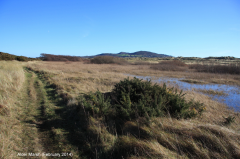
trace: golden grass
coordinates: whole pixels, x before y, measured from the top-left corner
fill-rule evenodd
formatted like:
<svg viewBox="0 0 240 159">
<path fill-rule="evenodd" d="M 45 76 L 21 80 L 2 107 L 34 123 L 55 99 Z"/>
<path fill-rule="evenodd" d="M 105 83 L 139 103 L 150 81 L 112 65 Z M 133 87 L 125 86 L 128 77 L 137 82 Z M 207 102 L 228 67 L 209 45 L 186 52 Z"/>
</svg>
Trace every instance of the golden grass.
<svg viewBox="0 0 240 159">
<path fill-rule="evenodd" d="M 126 65 L 104 64 L 99 65 L 97 64 L 85 64 L 82 62 L 74 62 L 70 63 L 64 62 L 29 62 L 29 66 L 35 70 L 42 70 L 49 73 L 53 75 L 54 84 L 55 83 L 59 84 L 72 95 L 80 93 L 86 93 L 91 91 L 95 91 L 98 89 L 103 92 L 108 92 L 112 89 L 114 84 L 127 77 L 128 74 L 134 75 L 145 76 L 163 77 L 182 78 L 186 78 L 186 80 L 193 82 L 210 83 L 229 84 L 233 84 L 240 85 L 240 76 L 238 75 L 220 74 L 204 73 L 188 72 L 184 72 L 160 71 L 150 69 L 150 65 Z"/>
<path fill-rule="evenodd" d="M 21 126 L 20 122 L 17 118 L 18 114 L 21 110 L 16 106 L 18 101 L 17 100 L 16 96 L 19 94 L 23 84 L 25 80 L 25 75 L 22 67 L 23 63 L 18 62 L 14 61 L 12 62 L 0 61 L 0 131 L 0 158 L 9 158 L 9 156 L 19 149 L 18 146 L 21 145 L 21 139 L 18 134 L 21 133 Z"/>
</svg>

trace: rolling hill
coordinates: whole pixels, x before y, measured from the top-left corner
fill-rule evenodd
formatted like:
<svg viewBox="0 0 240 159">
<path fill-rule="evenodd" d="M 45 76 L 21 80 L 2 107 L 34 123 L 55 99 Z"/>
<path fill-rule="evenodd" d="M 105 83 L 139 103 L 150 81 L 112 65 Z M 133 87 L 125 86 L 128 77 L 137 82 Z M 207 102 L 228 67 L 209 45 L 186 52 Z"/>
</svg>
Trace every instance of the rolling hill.
<svg viewBox="0 0 240 159">
<path fill-rule="evenodd" d="M 166 57 L 173 57 L 168 55 L 163 54 L 159 54 L 148 51 L 138 51 L 136 52 L 131 53 L 125 52 L 121 52 L 116 54 L 112 53 L 104 53 L 96 55 L 94 56 L 108 56 L 123 57 L 157 57 L 161 58 Z M 89 57 L 95 57 L 93 56 L 87 56 L 87 57 L 91 58 Z"/>
</svg>

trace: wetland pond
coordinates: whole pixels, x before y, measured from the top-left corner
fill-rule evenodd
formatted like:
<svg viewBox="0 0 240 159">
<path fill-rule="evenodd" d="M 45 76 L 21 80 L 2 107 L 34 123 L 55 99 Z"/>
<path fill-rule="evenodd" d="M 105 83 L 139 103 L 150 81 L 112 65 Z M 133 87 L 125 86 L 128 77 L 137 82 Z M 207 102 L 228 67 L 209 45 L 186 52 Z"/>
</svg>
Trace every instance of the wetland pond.
<svg viewBox="0 0 240 159">
<path fill-rule="evenodd" d="M 154 83 L 166 83 L 167 85 L 176 86 L 183 90 L 193 90 L 209 96 L 213 99 L 225 104 L 236 111 L 240 111 L 240 88 L 239 86 L 235 86 L 220 84 L 197 84 L 189 83 L 181 81 L 182 80 L 184 80 L 184 78 L 173 78 L 159 77 L 161 78 L 146 76 L 141 76 L 129 75 L 128 73 L 128 76 L 130 76 L 145 80 L 150 80 Z"/>
</svg>

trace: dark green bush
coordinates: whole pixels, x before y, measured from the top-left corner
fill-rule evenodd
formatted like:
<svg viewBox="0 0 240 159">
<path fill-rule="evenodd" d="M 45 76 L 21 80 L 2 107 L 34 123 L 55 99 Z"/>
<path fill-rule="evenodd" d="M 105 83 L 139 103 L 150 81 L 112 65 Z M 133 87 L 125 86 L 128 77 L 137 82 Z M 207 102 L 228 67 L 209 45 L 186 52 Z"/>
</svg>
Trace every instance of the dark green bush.
<svg viewBox="0 0 240 159">
<path fill-rule="evenodd" d="M 23 56 L 19 56 L 13 55 L 8 53 L 0 52 L 0 62 L 1 60 L 10 61 L 14 60 L 21 61 L 30 61 L 39 60 L 41 59 L 34 58 L 30 58 Z"/>
<path fill-rule="evenodd" d="M 85 96 L 85 97 L 81 102 L 85 108 L 93 114 L 104 115 L 109 115 L 116 118 L 124 119 L 129 120 L 134 119 L 140 117 L 146 117 L 146 118 L 163 116 L 169 114 L 173 117 L 178 118 L 190 118 L 202 113 L 205 108 L 204 108 L 202 103 L 194 102 L 193 100 L 188 102 L 184 99 L 184 95 L 181 90 L 181 92 L 177 92 L 177 90 L 173 88 L 168 89 L 165 84 L 162 87 L 156 84 L 152 85 L 151 81 L 144 81 L 137 78 L 130 80 L 128 78 L 116 84 L 115 87 L 108 97 L 106 97 L 98 91 Z"/>
<path fill-rule="evenodd" d="M 9 53 L 0 52 L 0 60 L 10 61 L 11 60 L 15 60 L 16 56 L 15 55 L 7 54 Z"/>
<path fill-rule="evenodd" d="M 85 98 L 83 98 L 81 102 L 82 102 L 86 110 L 91 112 L 93 114 L 104 115 L 108 115 L 110 107 L 111 107 L 110 100 L 109 98 L 106 99 L 103 94 L 99 91 L 98 91 L 94 93 L 90 93 L 90 94 L 85 96 Z"/>
<path fill-rule="evenodd" d="M 27 57 L 23 56 L 18 56 L 17 55 L 16 60 L 21 61 L 29 61 Z"/>
</svg>

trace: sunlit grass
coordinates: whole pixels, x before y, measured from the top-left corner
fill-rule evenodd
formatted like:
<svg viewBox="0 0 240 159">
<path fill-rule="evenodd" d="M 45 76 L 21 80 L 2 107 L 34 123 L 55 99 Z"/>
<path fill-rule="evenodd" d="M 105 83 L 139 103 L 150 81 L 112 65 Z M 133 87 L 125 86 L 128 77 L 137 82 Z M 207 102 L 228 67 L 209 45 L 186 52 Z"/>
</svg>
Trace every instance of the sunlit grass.
<svg viewBox="0 0 240 159">
<path fill-rule="evenodd" d="M 18 115 L 18 113 L 22 111 L 17 107 L 18 100 L 17 102 L 17 95 L 20 94 L 20 90 L 22 87 L 25 80 L 25 76 L 23 68 L 23 64 L 19 62 L 5 61 L 0 61 L 0 158 L 7 158 L 11 155 L 13 155 L 15 151 L 19 150 L 19 146 L 21 145 L 21 139 L 18 135 L 22 133 L 22 127 L 19 120 L 17 119 Z"/>
</svg>

